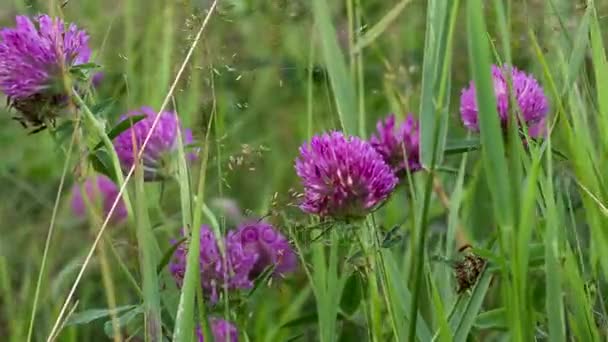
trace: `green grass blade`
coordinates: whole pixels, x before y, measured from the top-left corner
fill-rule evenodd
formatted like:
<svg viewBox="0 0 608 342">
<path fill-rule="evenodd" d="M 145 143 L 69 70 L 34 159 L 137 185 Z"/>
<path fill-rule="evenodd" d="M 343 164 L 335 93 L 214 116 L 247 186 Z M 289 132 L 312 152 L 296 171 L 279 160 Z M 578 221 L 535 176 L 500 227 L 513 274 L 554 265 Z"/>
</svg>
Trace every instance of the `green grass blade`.
<svg viewBox="0 0 608 342">
<path fill-rule="evenodd" d="M 158 342 L 162 342 L 161 318 L 160 295 L 158 276 L 156 269 L 159 259 L 159 253 L 150 222 L 147 206 L 148 201 L 144 190 L 143 167 L 139 166 L 136 170 L 135 181 L 135 193 L 136 225 L 141 274 L 143 283 L 142 288 L 143 292 L 145 323 L 145 332 L 146 340 Z"/>
<path fill-rule="evenodd" d="M 483 6 L 481 0 L 467 0 L 468 45 L 471 69 L 475 85 L 478 108 L 482 148 L 482 157 L 490 192 L 494 202 L 494 212 L 500 226 L 509 227 L 513 226 L 513 206 L 511 202 L 509 178 L 507 172 L 507 165 L 501 127 L 500 125 L 490 68 L 490 52 L 484 19 Z"/>
<path fill-rule="evenodd" d="M 431 0 L 428 5 L 427 12 L 424 57 L 422 72 L 422 88 L 420 104 L 420 125 L 421 135 L 420 150 L 422 163 L 426 168 L 430 167 L 434 145 L 435 132 L 439 132 L 438 148 L 438 165 L 442 160 L 446 140 L 449 100 L 449 95 L 450 74 L 448 68 L 451 63 L 451 48 L 455 21 L 457 14 L 459 1 L 450 2 L 439 0 Z"/>
<path fill-rule="evenodd" d="M 407 328 L 411 322 L 409 309 L 412 305 L 413 299 L 405 281 L 405 274 L 400 269 L 394 256 L 388 251 L 382 251 L 383 257 L 386 266 L 387 286 L 390 297 L 394 299 L 388 304 L 393 306 L 392 309 L 396 314 L 396 316 L 404 319 L 397 322 L 397 328 L 402 329 L 399 334 L 401 336 L 407 336 Z M 419 341 L 432 341 L 432 336 L 430 329 L 422 316 L 417 311 L 416 328 L 416 336 Z"/>
<path fill-rule="evenodd" d="M 363 49 L 374 42 L 394 21 L 398 18 L 401 13 L 412 0 L 401 0 L 390 10 L 373 26 L 368 30 L 360 37 L 352 50 L 352 53 L 355 54 L 361 53 Z"/>
<path fill-rule="evenodd" d="M 313 0 L 312 4 L 315 23 L 317 27 L 322 48 L 322 52 L 328 72 L 340 121 L 343 129 L 348 134 L 358 134 L 358 119 L 354 84 L 348 72 L 343 54 L 340 49 L 337 39 L 337 34 L 331 20 L 331 12 L 326 0 Z"/>
<path fill-rule="evenodd" d="M 471 329 L 472 328 L 479 313 L 485 297 L 489 288 L 492 278 L 492 273 L 488 271 L 487 267 L 481 275 L 475 287 L 472 292 L 471 296 L 465 305 L 465 309 L 457 323 L 454 333 L 454 341 L 466 341 Z"/>
</svg>

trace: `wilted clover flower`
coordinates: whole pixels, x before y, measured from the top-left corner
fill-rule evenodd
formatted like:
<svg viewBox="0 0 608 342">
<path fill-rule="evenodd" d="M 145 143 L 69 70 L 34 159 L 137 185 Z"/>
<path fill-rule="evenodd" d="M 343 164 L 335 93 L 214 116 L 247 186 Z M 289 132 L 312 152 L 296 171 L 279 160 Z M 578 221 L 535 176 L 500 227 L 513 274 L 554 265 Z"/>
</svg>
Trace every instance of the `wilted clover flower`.
<svg viewBox="0 0 608 342">
<path fill-rule="evenodd" d="M 521 117 L 528 127 L 528 132 L 531 137 L 538 137 L 545 134 L 545 119 L 549 108 L 547 99 L 542 89 L 537 80 L 514 67 L 510 66 L 499 67 L 493 64 L 492 69 L 492 74 L 495 94 L 497 99 L 497 108 L 500 118 L 502 126 L 505 128 L 509 118 L 510 102 L 508 79 L 506 75 L 511 74 L 514 97 L 521 113 Z M 460 107 L 461 117 L 464 124 L 469 130 L 475 131 L 479 131 L 478 110 L 475 87 L 472 80 L 470 86 L 462 90 Z"/>
<path fill-rule="evenodd" d="M 214 234 L 207 225 L 203 225 L 200 229 L 200 253 L 199 257 L 201 282 L 204 294 L 210 298 L 211 302 L 215 303 L 219 299 L 219 294 L 225 287 L 229 289 L 243 289 L 250 288 L 253 284 L 248 277 L 257 260 L 258 256 L 255 252 L 244 249 L 242 244 L 238 241 L 226 241 L 225 245 L 226 251 L 226 259 L 223 258 Z M 170 271 L 175 279 L 178 286 L 182 286 L 186 270 L 187 250 L 187 243 L 183 242 L 176 250 L 173 256 L 173 259 L 169 266 Z"/>
<path fill-rule="evenodd" d="M 289 242 L 278 230 L 268 223 L 260 221 L 260 222 L 243 223 L 238 227 L 236 231 L 231 231 L 228 235 L 228 240 L 235 240 L 241 243 L 245 250 L 249 250 L 259 255 L 257 261 L 249 274 L 249 279 L 254 280 L 268 267 L 274 266 L 273 275 L 278 276 L 295 271 L 298 265 L 298 258 Z"/>
<path fill-rule="evenodd" d="M 91 54 L 88 44 L 89 38 L 85 31 L 79 29 L 73 24 L 66 26 L 61 18 L 52 18 L 47 15 L 40 15 L 32 20 L 24 16 L 16 16 L 16 27 L 0 29 L 0 89 L 8 98 L 10 105 L 18 110 L 23 115 L 15 118 L 25 127 L 32 125 L 37 131 L 45 128 L 48 122 L 52 123 L 54 120 L 67 105 L 67 94 L 65 76 L 69 74 L 69 70 L 74 66 L 88 62 Z"/>
<path fill-rule="evenodd" d="M 142 159 L 145 181 L 152 181 L 166 178 L 174 174 L 177 168 L 178 154 L 178 129 L 182 130 L 182 139 L 185 146 L 193 142 L 192 132 L 187 129 L 182 129 L 177 115 L 172 112 L 164 112 L 157 114 L 151 107 L 143 107 L 139 110 L 130 112 L 122 117 L 121 121 L 128 120 L 134 116 L 146 116 L 142 120 L 137 122 L 117 136 L 114 141 L 114 145 L 124 171 L 128 171 L 132 167 L 147 136 L 150 132 L 156 116 L 161 115 L 153 131 L 142 155 Z M 188 159 L 193 159 L 195 154 L 187 154 Z"/>
<path fill-rule="evenodd" d="M 99 175 L 90 178 L 85 181 L 82 186 L 78 184 L 74 185 L 72 191 L 72 199 L 71 204 L 73 212 L 78 217 L 82 217 L 86 216 L 87 210 L 87 204 L 83 197 L 83 193 L 87 196 L 87 200 L 90 206 L 101 210 L 101 214 L 104 215 L 103 220 L 108 215 L 114 202 L 118 196 L 119 192 L 119 188 L 114 183 L 114 182 L 104 175 Z M 121 198 L 118 202 L 110 219 L 112 223 L 117 224 L 123 221 L 127 216 L 127 209 L 124 202 Z"/>
<path fill-rule="evenodd" d="M 419 125 L 416 119 L 411 114 L 407 116 L 406 120 L 396 127 L 396 119 L 394 114 L 390 114 L 384 121 L 380 120 L 377 124 L 377 135 L 373 134 L 370 139 L 371 144 L 377 152 L 381 154 L 386 163 L 390 165 L 397 176 L 402 177 L 406 175 L 408 168 L 411 173 L 421 168 L 419 151 L 420 141 Z"/>
<path fill-rule="evenodd" d="M 211 332 L 215 341 L 220 342 L 238 342 L 238 331 L 236 327 L 231 323 L 222 319 L 216 318 L 210 318 Z M 196 331 L 198 342 L 204 342 L 204 339 L 201 327 L 197 327 Z"/>
<path fill-rule="evenodd" d="M 295 169 L 304 187 L 304 199 L 300 206 L 303 211 L 324 217 L 328 216 L 336 218 L 363 217 L 385 200 L 399 181 L 382 158 L 369 143 L 357 137 L 345 137 L 341 132 L 332 132 L 313 137 L 310 144 L 306 143 L 300 147 L 300 154 L 295 163 Z"/>
</svg>

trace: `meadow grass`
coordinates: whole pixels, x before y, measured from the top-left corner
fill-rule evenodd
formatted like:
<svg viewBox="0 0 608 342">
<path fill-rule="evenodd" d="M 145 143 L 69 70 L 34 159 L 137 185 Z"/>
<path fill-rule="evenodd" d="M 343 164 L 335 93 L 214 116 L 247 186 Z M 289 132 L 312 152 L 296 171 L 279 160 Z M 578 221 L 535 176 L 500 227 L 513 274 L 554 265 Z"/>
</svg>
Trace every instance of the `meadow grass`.
<svg viewBox="0 0 608 342">
<path fill-rule="evenodd" d="M 94 59 L 106 76 L 100 86 L 85 96 L 74 91 L 77 107 L 72 124 L 30 136 L 11 119 L 12 109 L 0 109 L 0 142 L 3 146 L 0 167 L 0 335 L 8 341 L 135 341 L 195 341 L 195 326 L 201 326 L 205 340 L 212 340 L 209 317 L 223 317 L 237 325 L 242 341 L 428 341 L 505 340 L 596 341 L 608 339 L 607 289 L 608 261 L 608 177 L 603 175 L 608 162 L 608 62 L 605 48 L 608 37 L 608 3 L 590 0 L 455 0 L 167 1 L 159 0 L 91 1 L 11 1 L 0 4 L 0 25 L 13 26 L 15 15 L 45 13 L 61 16 L 90 32 Z M 302 213 L 296 206 L 300 189 L 293 166 L 299 144 L 324 131 L 339 130 L 368 139 L 377 120 L 389 113 L 414 113 L 420 119 L 422 172 L 408 173 L 386 204 L 360 221 L 330 223 Z M 282 279 L 260 275 L 252 289 L 212 306 L 202 292 L 198 266 L 200 224 L 208 224 L 216 236 L 223 236 L 239 220 L 219 199 L 235 201 L 244 216 L 265 217 L 288 236 L 299 257 L 299 271 Z M 143 105 L 175 110 L 184 126 L 193 128 L 199 158 L 189 165 L 180 134 L 176 176 L 168 181 L 145 183 L 142 169 L 135 167 L 123 174 L 111 140 L 118 115 Z M 498 116 L 489 65 L 498 63 L 512 64 L 536 76 L 550 100 L 547 137 L 535 141 L 512 125 L 503 131 Z M 125 225 L 113 228 L 108 217 L 96 212 L 84 222 L 70 213 L 70 187 L 93 172 L 93 161 L 115 177 L 130 215 Z M 480 133 L 465 132 L 459 116 L 459 94 L 472 78 L 477 86 Z M 181 227 L 190 234 L 184 284 L 179 290 L 166 267 Z M 460 292 L 454 265 L 472 254 L 486 261 L 471 287 Z M 510 113 L 514 122 L 521 113 Z"/>
</svg>

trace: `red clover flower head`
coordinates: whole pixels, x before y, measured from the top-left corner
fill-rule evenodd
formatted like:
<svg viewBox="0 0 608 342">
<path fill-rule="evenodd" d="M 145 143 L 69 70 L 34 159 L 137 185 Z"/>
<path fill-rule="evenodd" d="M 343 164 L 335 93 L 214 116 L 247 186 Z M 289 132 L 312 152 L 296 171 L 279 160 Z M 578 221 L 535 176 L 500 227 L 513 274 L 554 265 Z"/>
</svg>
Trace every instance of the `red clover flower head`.
<svg viewBox="0 0 608 342">
<path fill-rule="evenodd" d="M 229 240 L 234 239 L 241 243 L 244 248 L 257 254 L 258 258 L 254 266 L 251 270 L 249 276 L 250 280 L 254 280 L 268 267 L 274 265 L 273 276 L 282 276 L 296 270 L 298 265 L 298 257 L 286 237 L 270 224 L 262 221 L 255 222 L 244 223 L 239 226 L 236 231 L 231 231 L 228 236 Z"/>
<path fill-rule="evenodd" d="M 420 137 L 418 121 L 410 114 L 397 128 L 395 115 L 391 114 L 384 120 L 377 121 L 377 135 L 373 134 L 370 139 L 370 143 L 379 154 L 383 157 L 385 161 L 393 170 L 398 177 L 403 177 L 407 174 L 407 170 L 414 172 L 421 169 L 419 150 L 420 146 Z"/>
<path fill-rule="evenodd" d="M 211 332 L 215 341 L 222 342 L 238 342 L 238 331 L 236 327 L 231 323 L 222 319 L 216 318 L 214 317 L 209 319 L 211 327 Z M 197 327 L 196 331 L 197 337 L 198 342 L 204 342 L 204 338 L 201 327 Z"/>
<path fill-rule="evenodd" d="M 381 204 L 390 194 L 398 182 L 397 178 L 378 152 L 367 142 L 357 137 L 351 136 L 345 136 L 339 132 L 332 132 L 318 136 L 314 136 L 309 143 L 303 144 L 300 148 L 300 156 L 296 159 L 295 168 L 304 188 L 304 199 L 300 206 L 303 211 L 323 217 L 344 218 L 362 218 Z"/>
<path fill-rule="evenodd" d="M 83 192 L 87 196 L 87 200 L 92 207 L 101 209 L 101 214 L 104 215 L 103 220 L 108 215 L 116 198 L 118 197 L 119 189 L 114 182 L 104 175 L 97 175 L 86 180 L 83 185 L 75 184 L 72 190 L 72 199 L 71 204 L 73 213 L 78 217 L 85 217 L 87 212 L 87 204 L 83 196 Z M 118 202 L 110 220 L 115 224 L 122 223 L 127 217 L 127 209 L 122 197 Z"/>
<path fill-rule="evenodd" d="M 200 227 L 200 252 L 199 256 L 201 284 L 205 295 L 209 297 L 212 304 L 218 301 L 220 292 L 225 288 L 230 290 L 251 288 L 254 285 L 248 277 L 258 258 L 258 254 L 253 251 L 244 248 L 240 241 L 228 239 L 225 242 L 226 258 L 223 258 L 216 238 L 212 230 L 208 226 L 204 225 Z M 181 287 L 185 276 L 187 255 L 187 242 L 183 242 L 176 250 L 169 268 L 178 286 Z M 176 240 L 171 242 L 175 244 Z"/>
<path fill-rule="evenodd" d="M 182 131 L 182 139 L 185 146 L 193 142 L 192 132 L 181 127 L 178 116 L 173 112 L 163 112 L 158 114 L 151 107 L 143 107 L 139 110 L 130 112 L 122 117 L 121 122 L 134 116 L 143 115 L 143 119 L 137 122 L 117 136 L 114 140 L 114 145 L 124 171 L 126 172 L 133 166 L 147 136 L 152 129 L 155 118 L 159 115 L 159 120 L 153 131 L 142 155 L 142 160 L 144 171 L 144 180 L 149 181 L 164 179 L 174 174 L 177 168 L 178 128 Z M 194 153 L 187 154 L 187 159 L 192 160 L 196 157 Z"/>
<path fill-rule="evenodd" d="M 521 114 L 521 119 L 527 124 L 529 135 L 534 138 L 546 135 L 545 121 L 549 108 L 548 101 L 541 86 L 540 86 L 535 78 L 525 73 L 514 67 L 506 65 L 502 67 L 492 65 L 492 74 L 495 94 L 497 99 L 497 109 L 500 116 L 501 123 L 505 128 L 509 117 L 510 103 L 508 80 L 506 75 L 510 74 L 512 78 L 512 85 L 517 106 Z M 468 87 L 464 89 L 461 94 L 460 111 L 462 120 L 464 124 L 468 129 L 476 132 L 479 131 L 478 110 L 475 87 L 472 80 Z"/>
<path fill-rule="evenodd" d="M 8 98 L 9 104 L 20 112 L 23 117 L 15 117 L 26 128 L 29 124 L 39 128 L 46 128 L 46 122 L 52 122 L 67 105 L 68 92 L 66 92 L 64 79 L 72 67 L 87 63 L 91 55 L 91 51 L 88 45 L 89 38 L 86 32 L 77 28 L 75 24 L 66 25 L 61 18 L 52 18 L 47 15 L 39 15 L 32 20 L 25 16 L 17 16 L 15 28 L 4 28 L 0 30 L 0 89 Z"/>
</svg>

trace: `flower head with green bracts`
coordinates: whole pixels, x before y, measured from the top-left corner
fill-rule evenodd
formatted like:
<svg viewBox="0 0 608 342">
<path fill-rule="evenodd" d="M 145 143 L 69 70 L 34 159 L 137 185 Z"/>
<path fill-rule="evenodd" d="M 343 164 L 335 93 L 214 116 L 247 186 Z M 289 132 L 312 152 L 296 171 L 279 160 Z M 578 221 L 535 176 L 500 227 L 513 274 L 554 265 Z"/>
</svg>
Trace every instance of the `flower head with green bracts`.
<svg viewBox="0 0 608 342">
<path fill-rule="evenodd" d="M 71 68 L 88 62 L 91 54 L 88 44 L 89 38 L 86 32 L 77 28 L 75 24 L 66 25 L 61 18 L 53 18 L 47 15 L 39 15 L 32 20 L 25 16 L 17 16 L 15 28 L 3 28 L 0 32 L 0 90 L 7 96 L 10 106 L 16 109 L 21 115 L 14 117 L 25 127 L 33 127 L 36 131 L 44 129 L 48 123 L 52 123 L 67 108 L 70 89 L 70 82 L 65 79 L 70 73 Z"/>
<path fill-rule="evenodd" d="M 330 217 L 339 219 L 364 217 L 383 202 L 393 190 L 399 181 L 379 153 L 367 142 L 357 137 L 351 136 L 345 136 L 340 132 L 333 132 L 313 137 L 310 142 L 303 144 L 300 148 L 300 156 L 296 159 L 295 168 L 304 188 L 304 198 L 300 206 L 303 211 L 323 217 Z"/>
</svg>

